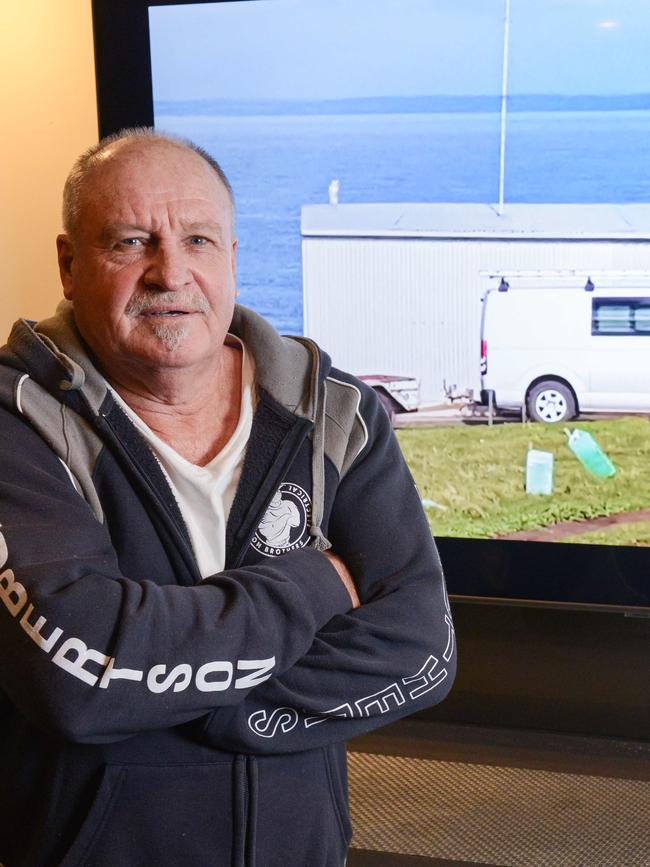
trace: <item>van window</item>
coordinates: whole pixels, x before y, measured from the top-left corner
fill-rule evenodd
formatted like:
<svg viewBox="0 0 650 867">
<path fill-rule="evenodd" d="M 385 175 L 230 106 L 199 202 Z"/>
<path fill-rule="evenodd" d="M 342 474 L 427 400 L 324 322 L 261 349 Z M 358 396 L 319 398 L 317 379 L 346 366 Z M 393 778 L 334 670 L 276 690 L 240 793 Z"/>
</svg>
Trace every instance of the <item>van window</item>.
<svg viewBox="0 0 650 867">
<path fill-rule="evenodd" d="M 620 336 L 629 335 L 641 335 L 650 336 L 650 298 L 594 298 L 592 302 L 592 335 L 616 335 Z"/>
</svg>

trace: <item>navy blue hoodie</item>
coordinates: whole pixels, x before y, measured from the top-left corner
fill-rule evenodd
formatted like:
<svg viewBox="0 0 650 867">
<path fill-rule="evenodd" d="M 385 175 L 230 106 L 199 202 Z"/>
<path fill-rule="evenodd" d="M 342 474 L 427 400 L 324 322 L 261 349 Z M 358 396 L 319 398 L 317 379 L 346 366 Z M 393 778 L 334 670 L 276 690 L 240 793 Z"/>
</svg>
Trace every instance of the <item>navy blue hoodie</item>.
<svg viewBox="0 0 650 867">
<path fill-rule="evenodd" d="M 259 316 L 238 307 L 230 330 L 242 338 L 255 360 L 257 405 L 241 479 L 228 521 L 226 570 L 202 581 L 179 509 L 156 459 L 112 397 L 75 328 L 71 307 L 64 303 L 54 318 L 39 324 L 18 321 L 0 357 L 0 860 L 4 867 L 170 867 L 185 863 L 194 867 L 342 867 L 350 838 L 344 741 L 435 703 L 446 696 L 456 671 L 453 630 L 438 556 L 414 485 L 384 413 L 371 389 L 331 365 L 312 342 L 279 337 Z M 354 611 L 339 577 L 321 550 L 331 544 L 353 573 L 363 605 Z M 273 501 L 292 514 L 287 533 L 273 535 Z"/>
</svg>

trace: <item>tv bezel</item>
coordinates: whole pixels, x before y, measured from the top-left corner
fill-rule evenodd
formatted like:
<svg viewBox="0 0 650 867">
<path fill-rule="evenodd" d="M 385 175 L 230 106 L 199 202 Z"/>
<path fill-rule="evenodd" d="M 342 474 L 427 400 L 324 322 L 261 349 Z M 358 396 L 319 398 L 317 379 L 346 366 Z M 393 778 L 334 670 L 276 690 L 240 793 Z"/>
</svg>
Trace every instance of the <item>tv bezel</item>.
<svg viewBox="0 0 650 867">
<path fill-rule="evenodd" d="M 490 604 L 621 612 L 630 615 L 650 616 L 650 579 L 642 589 L 643 576 L 650 572 L 650 551 L 643 547 L 512 541 L 445 537 L 437 539 L 450 596 L 456 601 Z M 259 2 L 255 0 L 92 0 L 99 135 L 103 137 L 126 127 L 155 125 L 149 29 L 149 8 L 221 2 Z"/>
</svg>

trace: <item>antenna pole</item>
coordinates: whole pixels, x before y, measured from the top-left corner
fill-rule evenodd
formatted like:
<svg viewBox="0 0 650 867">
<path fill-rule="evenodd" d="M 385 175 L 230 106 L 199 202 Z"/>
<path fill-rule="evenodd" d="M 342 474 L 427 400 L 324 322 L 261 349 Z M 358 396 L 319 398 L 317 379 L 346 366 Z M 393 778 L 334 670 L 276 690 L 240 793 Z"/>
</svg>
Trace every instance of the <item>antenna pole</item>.
<svg viewBox="0 0 650 867">
<path fill-rule="evenodd" d="M 499 201 L 497 211 L 499 217 L 503 212 L 504 196 L 505 159 L 506 137 L 507 99 L 508 83 L 509 48 L 510 10 L 510 0 L 505 0 L 504 34 L 502 76 L 501 113 L 500 152 L 499 181 Z"/>
</svg>

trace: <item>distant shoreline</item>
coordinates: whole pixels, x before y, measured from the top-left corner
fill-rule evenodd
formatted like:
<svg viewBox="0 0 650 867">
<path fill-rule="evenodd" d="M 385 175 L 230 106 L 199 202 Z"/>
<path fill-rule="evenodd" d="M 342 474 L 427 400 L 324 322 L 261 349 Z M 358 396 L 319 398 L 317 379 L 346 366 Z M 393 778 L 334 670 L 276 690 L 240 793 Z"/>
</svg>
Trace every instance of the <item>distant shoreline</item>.
<svg viewBox="0 0 650 867">
<path fill-rule="evenodd" d="M 387 97 L 371 97 L 340 99 L 315 100 L 157 100 L 154 105 L 155 115 L 175 115 L 278 116 L 425 113 L 493 113 L 501 111 L 501 96 L 444 96 Z M 598 95 L 566 95 L 548 94 L 512 95 L 508 97 L 508 112 L 608 111 L 650 110 L 650 93 L 644 94 Z"/>
</svg>

